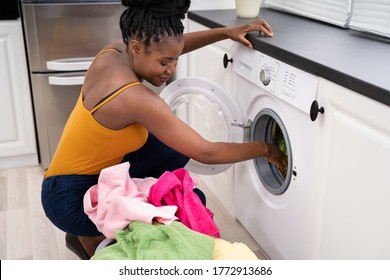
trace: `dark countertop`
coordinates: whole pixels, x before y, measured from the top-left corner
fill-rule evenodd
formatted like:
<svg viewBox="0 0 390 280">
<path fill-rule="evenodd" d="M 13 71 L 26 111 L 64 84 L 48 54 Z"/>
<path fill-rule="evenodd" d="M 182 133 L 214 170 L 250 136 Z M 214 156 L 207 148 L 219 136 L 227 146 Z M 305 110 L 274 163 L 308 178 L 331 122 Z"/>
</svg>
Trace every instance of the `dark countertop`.
<svg viewBox="0 0 390 280">
<path fill-rule="evenodd" d="M 390 39 L 348 29 L 343 28 L 322 22 L 266 8 L 261 8 L 259 18 L 265 19 L 271 26 L 274 34 L 272 38 L 262 36 L 257 32 L 249 33 L 248 37 L 255 49 L 307 72 L 324 78 L 384 104 L 390 106 Z M 243 19 L 236 16 L 235 10 L 204 10 L 188 12 L 188 18 L 208 27 L 212 28 L 237 25 L 251 21 L 254 19 Z"/>
</svg>

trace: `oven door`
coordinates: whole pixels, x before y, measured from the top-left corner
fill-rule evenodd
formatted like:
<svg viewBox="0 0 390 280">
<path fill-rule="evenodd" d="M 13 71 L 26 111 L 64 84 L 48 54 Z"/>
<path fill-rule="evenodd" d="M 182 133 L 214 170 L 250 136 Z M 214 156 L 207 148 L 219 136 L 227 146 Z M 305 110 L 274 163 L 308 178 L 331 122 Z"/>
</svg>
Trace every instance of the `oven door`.
<svg viewBox="0 0 390 280">
<path fill-rule="evenodd" d="M 221 87 L 215 83 L 206 79 L 198 77 L 191 77 L 180 79 L 173 82 L 164 88 L 160 95 L 170 107 L 175 114 L 195 130 L 203 137 L 208 140 L 214 142 L 243 142 L 244 137 L 243 122 L 243 116 L 237 105 Z M 211 175 L 220 173 L 229 168 L 233 164 L 210 165 L 206 165 L 193 160 L 190 160 L 186 167 L 190 171 L 200 175 Z"/>
<path fill-rule="evenodd" d="M 44 1 L 39 0 L 39 3 L 29 3 L 26 1 L 22 2 L 22 12 L 25 36 L 29 57 L 30 72 L 44 72 L 54 70 L 47 68 L 47 62 L 65 59 L 71 59 L 76 60 L 80 58 L 94 57 L 104 46 L 113 41 L 121 39 L 121 33 L 119 25 L 119 19 L 125 8 L 120 1 L 111 2 L 106 1 L 76 1 Z"/>
<path fill-rule="evenodd" d="M 52 158 L 55 152 L 66 122 L 80 94 L 81 88 L 81 82 L 83 81 L 85 72 L 71 72 L 73 73 L 51 74 L 32 74 L 31 76 L 34 105 L 36 121 L 36 125 L 40 154 L 40 158 L 41 166 L 46 169 L 49 165 Z"/>
</svg>

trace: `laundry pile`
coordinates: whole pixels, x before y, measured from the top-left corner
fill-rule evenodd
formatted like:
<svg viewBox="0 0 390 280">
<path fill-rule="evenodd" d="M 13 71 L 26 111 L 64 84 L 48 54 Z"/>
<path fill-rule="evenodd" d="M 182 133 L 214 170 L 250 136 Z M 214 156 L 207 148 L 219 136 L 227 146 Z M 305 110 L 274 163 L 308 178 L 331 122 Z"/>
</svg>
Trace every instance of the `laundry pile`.
<svg viewBox="0 0 390 280">
<path fill-rule="evenodd" d="M 181 259 L 185 260 L 192 259 L 206 260 L 220 258 L 224 259 L 241 255 L 245 259 L 256 259 L 255 255 L 242 243 L 231 243 L 219 239 L 220 235 L 218 228 L 213 220 L 213 213 L 204 205 L 193 190 L 198 182 L 183 168 L 170 172 L 166 172 L 159 178 L 130 178 L 129 173 L 130 164 L 126 162 L 102 170 L 97 184 L 91 187 L 84 196 L 84 211 L 106 238 L 116 240 L 115 244 L 102 248 L 91 259 L 153 259 L 158 260 Z M 228 255 L 234 251 L 234 255 Z"/>
</svg>

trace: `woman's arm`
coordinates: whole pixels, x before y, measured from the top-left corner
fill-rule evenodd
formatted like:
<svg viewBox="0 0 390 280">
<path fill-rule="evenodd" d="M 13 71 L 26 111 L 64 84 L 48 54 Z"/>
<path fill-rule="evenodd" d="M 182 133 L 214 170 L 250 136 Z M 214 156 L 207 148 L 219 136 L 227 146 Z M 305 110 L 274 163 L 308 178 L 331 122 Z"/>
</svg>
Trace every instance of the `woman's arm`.
<svg viewBox="0 0 390 280">
<path fill-rule="evenodd" d="M 270 162 L 277 165 L 284 172 L 287 168 L 287 158 L 276 146 L 263 142 L 237 143 L 215 142 L 211 142 L 205 139 L 189 126 L 173 114 L 169 107 L 159 96 L 147 89 L 140 87 L 137 92 L 133 92 L 127 96 L 129 104 L 126 107 L 132 114 L 134 121 L 143 125 L 154 135 L 164 143 L 179 152 L 197 161 L 207 164 L 233 163 L 256 158 L 257 157 L 264 157 Z"/>
<path fill-rule="evenodd" d="M 241 43 L 250 48 L 252 48 L 252 44 L 245 38 L 248 32 L 257 31 L 263 33 L 267 36 L 271 36 L 273 35 L 271 27 L 262 19 L 259 19 L 252 22 L 238 26 L 219 28 L 196 32 L 186 33 L 183 35 L 185 39 L 185 45 L 182 54 L 184 54 L 202 47 L 216 42 L 222 40 L 226 39 L 230 39 Z M 121 39 L 108 44 L 103 49 L 113 48 L 121 52 L 125 51 L 126 47 L 122 39 Z"/>
<path fill-rule="evenodd" d="M 259 19 L 252 22 L 245 24 L 237 26 L 230 27 L 218 28 L 202 31 L 187 33 L 184 34 L 185 42 L 184 48 L 182 54 L 184 54 L 202 47 L 216 42 L 222 40 L 226 39 L 230 39 L 239 42 L 248 47 L 251 48 L 253 47 L 251 43 L 245 38 L 248 32 L 257 31 L 263 33 L 267 36 L 271 36 L 273 35 L 271 27 L 262 19 Z"/>
</svg>

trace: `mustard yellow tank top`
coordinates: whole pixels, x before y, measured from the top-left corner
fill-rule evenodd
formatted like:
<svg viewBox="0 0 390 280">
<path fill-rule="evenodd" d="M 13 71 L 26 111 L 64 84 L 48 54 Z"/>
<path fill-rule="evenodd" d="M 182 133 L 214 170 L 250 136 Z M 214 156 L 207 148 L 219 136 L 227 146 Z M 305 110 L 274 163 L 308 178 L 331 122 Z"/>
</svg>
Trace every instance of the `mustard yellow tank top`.
<svg viewBox="0 0 390 280">
<path fill-rule="evenodd" d="M 138 149 L 144 145 L 148 136 L 148 130 L 143 126 L 136 123 L 120 130 L 114 130 L 104 127 L 95 120 L 92 113 L 115 97 L 127 88 L 140 84 L 140 82 L 133 82 L 122 87 L 89 111 L 84 107 L 82 97 L 82 90 L 75 106 L 65 126 L 57 149 L 50 165 L 44 176 L 47 177 L 56 175 L 75 174 L 99 174 L 102 169 L 120 163 L 124 155 Z"/>
</svg>

